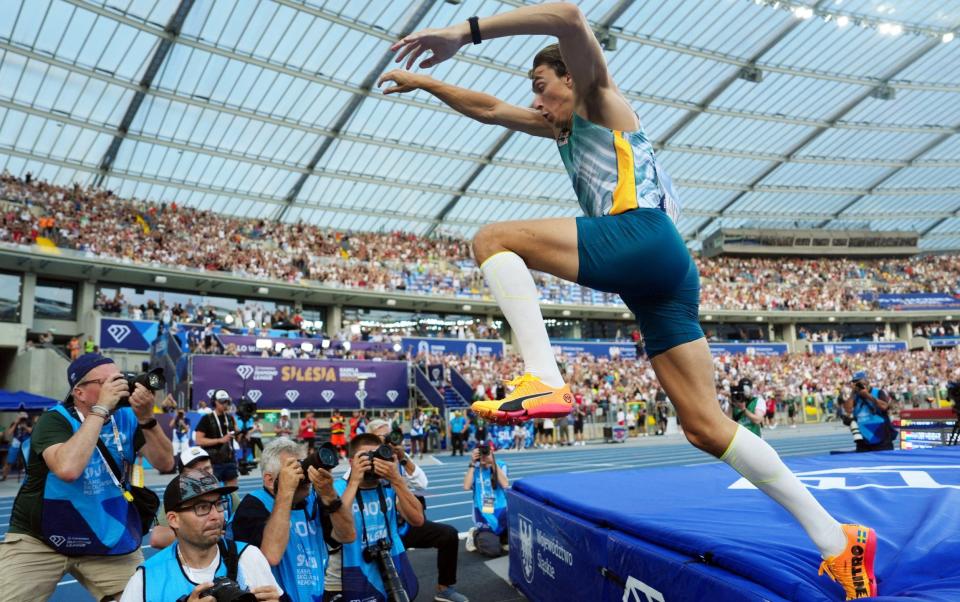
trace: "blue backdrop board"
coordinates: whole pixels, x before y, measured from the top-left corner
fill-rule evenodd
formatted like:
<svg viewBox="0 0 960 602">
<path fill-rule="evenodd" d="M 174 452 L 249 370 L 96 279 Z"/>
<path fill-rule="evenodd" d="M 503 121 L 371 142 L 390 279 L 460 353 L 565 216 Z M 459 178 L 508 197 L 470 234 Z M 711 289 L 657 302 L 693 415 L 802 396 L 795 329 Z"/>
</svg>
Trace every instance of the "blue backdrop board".
<svg viewBox="0 0 960 602">
<path fill-rule="evenodd" d="M 510 524 L 510 578 L 533 601 L 562 600 L 640 601 L 707 600 L 718 602 L 754 600 L 842 601 L 842 588 L 827 578 L 816 576 L 820 560 L 816 548 L 789 514 L 724 464 L 716 463 L 701 466 L 538 476 L 518 480 L 509 494 Z M 808 457 L 786 462 L 818 499 L 840 522 L 862 522 L 877 529 L 879 544 L 876 567 L 881 595 L 871 600 L 960 601 L 960 450 L 951 448 Z"/>
<path fill-rule="evenodd" d="M 811 343 L 810 348 L 813 353 L 820 354 L 824 353 L 837 355 L 848 354 L 903 352 L 908 350 L 906 341 L 887 341 L 885 342 L 847 342 L 825 343 Z"/>
<path fill-rule="evenodd" d="M 100 332 L 99 341 L 101 349 L 120 349 L 134 351 L 149 351 L 151 343 L 157 338 L 159 323 L 155 321 L 150 321 L 102 318 L 100 324 Z"/>
<path fill-rule="evenodd" d="M 714 355 L 718 355 L 726 353 L 735 354 L 744 354 L 754 356 L 766 356 L 783 355 L 789 352 L 788 343 L 769 343 L 765 342 L 755 343 L 725 343 L 709 342 L 710 351 Z"/>
</svg>

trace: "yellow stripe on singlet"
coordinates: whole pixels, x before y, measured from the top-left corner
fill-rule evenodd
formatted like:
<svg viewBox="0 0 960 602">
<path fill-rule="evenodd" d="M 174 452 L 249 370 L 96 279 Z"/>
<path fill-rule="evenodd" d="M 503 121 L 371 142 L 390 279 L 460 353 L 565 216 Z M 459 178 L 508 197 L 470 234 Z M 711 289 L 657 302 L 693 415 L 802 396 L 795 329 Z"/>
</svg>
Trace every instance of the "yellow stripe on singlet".
<svg viewBox="0 0 960 602">
<path fill-rule="evenodd" d="M 636 187 L 633 150 L 630 144 L 623 136 L 622 131 L 614 131 L 614 144 L 616 153 L 618 173 L 617 184 L 613 193 L 613 205 L 609 215 L 619 214 L 639 207 L 636 196 Z"/>
</svg>

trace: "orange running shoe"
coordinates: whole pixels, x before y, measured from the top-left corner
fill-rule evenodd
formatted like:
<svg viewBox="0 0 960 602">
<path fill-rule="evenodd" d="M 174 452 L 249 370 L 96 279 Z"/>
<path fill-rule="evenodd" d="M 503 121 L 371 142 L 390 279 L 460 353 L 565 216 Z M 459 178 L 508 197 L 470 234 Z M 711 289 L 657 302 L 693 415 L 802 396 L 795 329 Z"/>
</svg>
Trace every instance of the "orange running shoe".
<svg viewBox="0 0 960 602">
<path fill-rule="evenodd" d="M 502 400 L 475 401 L 471 407 L 473 411 L 482 417 L 496 423 L 505 424 L 517 423 L 534 418 L 558 418 L 568 415 L 573 406 L 573 397 L 568 384 L 558 388 L 549 387 L 538 378 L 528 373 L 505 383 L 516 388 Z"/>
<path fill-rule="evenodd" d="M 825 572 L 835 581 L 841 584 L 845 591 L 847 600 L 870 597 L 878 595 L 874 566 L 877 544 L 875 530 L 862 525 L 852 524 L 843 524 L 842 528 L 847 540 L 846 549 L 836 556 L 824 560 L 821 564 L 818 574 L 821 575 Z"/>
</svg>

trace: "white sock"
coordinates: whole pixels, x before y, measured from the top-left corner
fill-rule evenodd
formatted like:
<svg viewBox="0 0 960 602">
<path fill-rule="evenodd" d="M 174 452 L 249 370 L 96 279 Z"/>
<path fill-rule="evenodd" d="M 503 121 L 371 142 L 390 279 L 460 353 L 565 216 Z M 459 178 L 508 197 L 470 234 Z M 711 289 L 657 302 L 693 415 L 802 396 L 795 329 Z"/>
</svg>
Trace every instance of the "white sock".
<svg viewBox="0 0 960 602">
<path fill-rule="evenodd" d="M 538 378 L 550 387 L 561 387 L 564 383 L 559 371 L 550 343 L 539 306 L 539 294 L 529 270 L 521 257 L 510 251 L 496 253 L 485 260 L 480 267 L 485 280 L 510 326 L 525 363 L 525 370 Z"/>
<path fill-rule="evenodd" d="M 787 468 L 773 448 L 759 437 L 739 424 L 734 439 L 720 459 L 726 463 L 791 513 L 819 549 L 824 558 L 838 555 L 846 547 L 846 539 L 840 524 L 831 516 L 792 472 Z"/>
</svg>

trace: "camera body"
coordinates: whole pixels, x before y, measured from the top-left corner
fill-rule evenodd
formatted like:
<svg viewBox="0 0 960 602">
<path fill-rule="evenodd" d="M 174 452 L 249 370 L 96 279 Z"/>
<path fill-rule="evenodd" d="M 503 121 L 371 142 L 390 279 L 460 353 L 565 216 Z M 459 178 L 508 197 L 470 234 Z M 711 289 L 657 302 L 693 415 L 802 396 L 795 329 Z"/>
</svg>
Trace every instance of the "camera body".
<svg viewBox="0 0 960 602">
<path fill-rule="evenodd" d="M 855 389 L 859 391 L 863 391 L 866 390 L 866 385 L 861 381 L 857 381 L 854 385 Z"/>
<path fill-rule="evenodd" d="M 301 466 L 306 477 L 309 467 L 313 466 L 315 468 L 330 471 L 337 467 L 339 463 L 339 456 L 336 447 L 329 442 L 325 442 L 308 456 L 301 461 Z"/>
<path fill-rule="evenodd" d="M 376 564 L 383 581 L 387 602 L 409 602 L 409 597 L 404 588 L 391 555 L 392 544 L 386 539 L 381 539 L 364 548 L 362 553 L 364 562 Z"/>
<path fill-rule="evenodd" d="M 236 414 L 239 419 L 243 421 L 248 421 L 257 413 L 257 407 L 256 403 L 245 396 L 242 396 L 236 406 Z"/>
<path fill-rule="evenodd" d="M 395 430 L 390 432 L 387 436 L 387 440 L 390 444 L 399 446 L 403 444 L 404 438 L 402 431 Z"/>
<path fill-rule="evenodd" d="M 388 445 L 384 444 L 373 450 L 368 451 L 365 455 L 369 458 L 371 462 L 378 458 L 382 460 L 392 462 L 395 458 L 392 448 Z M 372 468 L 364 474 L 364 480 L 369 483 L 375 482 L 379 480 L 379 477 Z"/>
<path fill-rule="evenodd" d="M 489 442 L 484 442 L 479 444 L 477 448 L 481 456 L 489 456 L 491 452 L 491 446 Z"/>
<path fill-rule="evenodd" d="M 166 386 L 166 382 L 162 368 L 154 368 L 154 369 L 144 372 L 138 374 L 134 372 L 126 372 L 122 373 L 123 379 L 127 381 L 129 393 L 133 395 L 137 383 L 142 385 L 151 392 L 155 392 L 162 389 Z M 124 397 L 119 400 L 115 407 L 130 407 L 129 397 Z"/>
<path fill-rule="evenodd" d="M 247 590 L 241 588 L 237 582 L 227 577 L 219 577 L 214 580 L 212 587 L 203 592 L 202 596 L 211 596 L 218 602 L 257 602 L 256 595 L 251 593 Z"/>
</svg>

